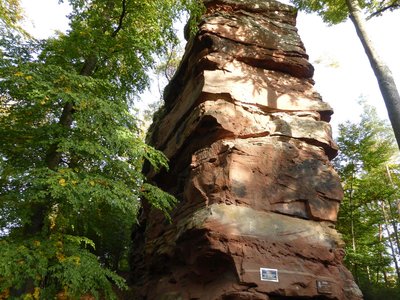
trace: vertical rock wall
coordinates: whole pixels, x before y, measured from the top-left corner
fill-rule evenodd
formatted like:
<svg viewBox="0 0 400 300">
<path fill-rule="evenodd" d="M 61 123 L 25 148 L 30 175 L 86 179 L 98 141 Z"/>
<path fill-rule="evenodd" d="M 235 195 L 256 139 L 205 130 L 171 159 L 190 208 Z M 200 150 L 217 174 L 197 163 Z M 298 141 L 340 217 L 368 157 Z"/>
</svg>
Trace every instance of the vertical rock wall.
<svg viewBox="0 0 400 300">
<path fill-rule="evenodd" d="M 296 12 L 292 7 L 273 1 L 239 0 L 204 0 L 207 10 L 202 20 L 198 34 L 188 42 L 183 60 L 174 78 L 166 90 L 164 112 L 152 130 L 151 143 L 169 156 L 171 171 L 155 175 L 150 171 L 148 176 L 163 188 L 176 196 L 180 201 L 173 213 L 171 224 L 156 210 L 145 209 L 142 215 L 142 222 L 132 236 L 136 251 L 132 256 L 133 280 L 143 299 L 296 299 L 300 297 L 318 299 L 362 299 L 361 295 L 350 274 L 342 264 L 343 244 L 334 227 L 343 193 L 339 179 L 329 161 L 338 151 L 332 139 L 329 121 L 332 109 L 313 88 L 313 70 L 295 26 Z"/>
</svg>

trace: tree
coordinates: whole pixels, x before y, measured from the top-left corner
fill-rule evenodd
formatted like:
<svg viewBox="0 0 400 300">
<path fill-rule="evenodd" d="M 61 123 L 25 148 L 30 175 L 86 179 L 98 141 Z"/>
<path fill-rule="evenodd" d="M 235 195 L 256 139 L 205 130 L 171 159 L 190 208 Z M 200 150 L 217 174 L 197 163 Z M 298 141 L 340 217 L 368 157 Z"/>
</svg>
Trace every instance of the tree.
<svg viewBox="0 0 400 300">
<path fill-rule="evenodd" d="M 400 170 L 400 165 L 392 159 L 396 153 L 396 149 L 392 132 L 385 122 L 379 120 L 374 109 L 364 105 L 364 111 L 359 124 L 349 122 L 339 125 L 339 136 L 337 141 L 341 153 L 334 161 L 343 183 L 345 195 L 339 214 L 337 228 L 341 232 L 346 243 L 346 255 L 345 262 L 351 271 L 367 299 L 378 291 L 382 298 L 382 288 L 388 293 L 396 286 L 400 289 L 400 257 L 399 252 L 400 248 L 398 232 L 400 214 L 398 208 L 400 196 L 398 182 Z"/>
<path fill-rule="evenodd" d="M 158 95 L 155 92 L 154 99 L 148 103 L 147 107 L 143 113 L 144 128 L 144 132 L 149 133 L 149 125 L 156 123 L 155 121 L 164 111 L 164 101 L 163 96 L 165 87 L 169 82 L 172 78 L 179 66 L 181 59 L 183 55 L 183 50 L 180 44 L 169 44 L 165 52 L 158 56 L 158 62 L 154 69 L 153 76 L 157 79 Z"/>
<path fill-rule="evenodd" d="M 130 113 L 135 96 L 149 85 L 146 70 L 152 67 L 154 54 L 163 53 L 165 44 L 177 41 L 171 24 L 183 11 L 200 12 L 196 1 L 162 0 L 137 1 L 129 0 L 68 0 L 72 8 L 69 31 L 43 41 L 36 41 L 23 36 L 8 21 L 11 12 L 3 9 L 3 3 L 18 3 L 10 0 L 2 3 L 1 18 L 5 26 L 0 37 L 0 105 L 0 298 L 49 299 L 56 296 L 76 299 L 85 294 L 113 298 L 112 283 L 123 289 L 125 282 L 112 271 L 118 270 L 122 255 L 127 252 L 130 231 L 143 199 L 167 214 L 175 199 L 147 182 L 141 173 L 143 161 L 148 160 L 156 170 L 167 166 L 167 161 L 163 154 L 145 144 L 141 138 L 137 121 Z"/>
<path fill-rule="evenodd" d="M 19 29 L 18 22 L 22 20 L 22 11 L 19 0 L 0 0 L 0 22 L 4 24 L 2 25 L 10 28 Z"/>
<path fill-rule="evenodd" d="M 362 10 L 373 15 L 379 15 L 388 10 L 392 10 L 400 7 L 400 1 L 396 0 L 373 1 L 355 0 L 331 0 L 327 1 L 317 0 L 291 0 L 297 7 L 308 12 L 316 12 L 322 17 L 324 21 L 330 24 L 335 24 L 345 21 L 349 16 L 353 23 L 357 33 L 369 60 L 378 82 L 379 87 L 386 106 L 391 124 L 394 131 L 398 146 L 400 149 L 400 96 L 391 72 L 389 68 L 379 56 L 371 40 L 368 35 L 365 24 L 365 19 L 363 15 Z"/>
</svg>

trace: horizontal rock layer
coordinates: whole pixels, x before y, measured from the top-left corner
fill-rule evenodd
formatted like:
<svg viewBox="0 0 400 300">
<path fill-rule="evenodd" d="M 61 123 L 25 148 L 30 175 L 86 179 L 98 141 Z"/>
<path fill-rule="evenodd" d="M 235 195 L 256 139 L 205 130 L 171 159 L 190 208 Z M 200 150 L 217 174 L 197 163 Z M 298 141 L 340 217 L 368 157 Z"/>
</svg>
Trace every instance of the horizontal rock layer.
<svg viewBox="0 0 400 300">
<path fill-rule="evenodd" d="M 340 238 L 334 229 L 327 224 L 297 219 L 268 212 L 261 212 L 247 207 L 219 204 L 212 204 L 181 220 L 157 238 L 152 239 L 147 248 L 153 258 L 171 257 L 169 260 L 154 261 L 155 265 L 169 270 L 168 279 L 159 281 L 155 289 L 151 288 L 147 291 L 149 299 L 158 299 L 159 295 L 174 295 L 183 299 L 243 299 L 237 295 L 252 295 L 248 299 L 266 299 L 266 295 L 282 294 L 286 296 L 314 296 L 319 294 L 316 283 L 320 281 L 329 283 L 331 290 L 325 294 L 329 299 L 350 299 L 355 289 L 351 275 L 341 264 L 343 253 L 338 247 L 341 243 Z M 260 267 L 278 269 L 279 281 L 273 283 L 260 281 Z M 153 272 L 163 272 L 155 268 Z M 321 267 L 322 263 L 330 267 Z"/>
<path fill-rule="evenodd" d="M 187 199 L 191 199 L 190 203 L 197 202 L 208 205 L 216 203 L 234 204 L 253 208 L 262 211 L 271 211 L 314 220 L 336 221 L 339 203 L 343 196 L 341 187 L 338 178 L 323 153 L 319 148 L 303 143 L 292 143 L 283 141 L 278 138 L 265 137 L 233 140 L 221 140 L 204 149 L 198 151 L 193 155 L 189 180 L 183 196 Z"/>
<path fill-rule="evenodd" d="M 136 246 L 131 263 L 136 268 L 132 276 L 138 299 L 299 299 L 361 299 L 362 296 L 351 275 L 342 264 L 344 254 L 342 240 L 334 228 L 343 193 L 338 176 L 328 161 L 337 154 L 337 147 L 333 141 L 329 122 L 332 109 L 313 88 L 313 70 L 295 26 L 296 12 L 292 7 L 273 1 L 229 0 L 204 0 L 207 9 L 199 26 L 199 32 L 189 40 L 181 65 L 166 90 L 164 110 L 152 127 L 149 139 L 154 146 L 163 151 L 170 160 L 171 169 L 157 174 L 148 169 L 147 177 L 181 200 L 171 214 L 172 223 L 168 222 L 160 212 L 145 206 L 141 222 L 133 235 L 133 242 Z"/>
</svg>

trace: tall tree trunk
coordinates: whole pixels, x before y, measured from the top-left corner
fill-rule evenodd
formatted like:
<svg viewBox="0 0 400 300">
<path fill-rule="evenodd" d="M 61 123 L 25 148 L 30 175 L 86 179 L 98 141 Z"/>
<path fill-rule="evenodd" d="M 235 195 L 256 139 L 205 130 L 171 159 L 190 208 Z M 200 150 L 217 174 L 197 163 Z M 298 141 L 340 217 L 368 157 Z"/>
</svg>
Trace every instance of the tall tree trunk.
<svg viewBox="0 0 400 300">
<path fill-rule="evenodd" d="M 384 201 L 381 202 L 381 206 L 383 213 L 384 218 L 386 233 L 387 231 L 387 239 L 388 237 L 389 245 L 391 250 L 392 258 L 395 268 L 397 276 L 397 285 L 400 285 L 400 267 L 399 267 L 396 255 L 396 250 L 392 240 L 392 235 L 389 229 L 389 222 L 387 212 L 386 210 Z"/>
<path fill-rule="evenodd" d="M 352 21 L 366 53 L 379 84 L 380 90 L 386 106 L 391 124 L 394 131 L 398 146 L 400 149 L 400 96 L 391 72 L 389 68 L 382 60 L 377 53 L 367 33 L 365 22 L 362 12 L 357 0 L 346 0 L 347 5 L 350 13 L 350 18 Z"/>
<path fill-rule="evenodd" d="M 352 249 L 355 255 L 357 251 L 356 244 L 356 237 L 355 233 L 354 216 L 353 195 L 354 190 L 353 188 L 354 178 L 355 180 L 354 171 L 355 173 L 354 169 L 351 176 L 350 191 L 349 197 L 350 217 L 351 234 L 352 240 Z M 355 262 L 353 262 L 353 275 L 357 284 L 359 284 L 358 268 L 358 264 Z M 354 167 L 354 163 L 352 163 L 353 165 Z"/>
<path fill-rule="evenodd" d="M 400 252 L 400 242 L 398 230 L 397 225 L 398 225 L 397 220 L 399 220 L 400 214 L 400 203 L 399 199 L 396 199 L 394 204 L 392 203 L 390 199 L 388 199 L 389 204 L 389 208 L 391 216 L 391 222 L 394 230 L 396 241 L 398 252 Z M 396 187 L 393 181 L 390 170 L 388 165 L 386 165 L 386 169 L 389 180 L 393 188 L 397 188 Z M 396 209 L 394 207 L 395 205 Z"/>
<path fill-rule="evenodd" d="M 379 240 L 382 244 L 383 242 L 383 227 L 382 229 L 383 225 L 381 224 L 379 224 Z M 384 278 L 385 285 L 386 287 L 388 286 L 388 282 L 387 275 L 386 271 L 384 267 L 382 267 L 382 271 Z M 380 253 L 380 260 L 382 263 L 384 259 L 382 253 Z"/>
<path fill-rule="evenodd" d="M 400 242 L 398 228 L 398 223 L 397 221 L 399 217 L 399 214 L 398 209 L 395 209 L 394 206 L 398 207 L 399 201 L 397 198 L 394 205 L 389 197 L 388 199 L 388 203 L 390 216 L 389 216 L 394 236 L 396 247 L 395 256 L 394 258 L 397 264 L 400 252 Z M 386 167 L 387 175 L 391 184 L 393 188 L 397 188 L 396 187 L 393 181 L 390 170 L 388 165 L 386 165 Z M 400 286 L 400 273 L 397 273 L 398 277 L 397 281 Z"/>
</svg>

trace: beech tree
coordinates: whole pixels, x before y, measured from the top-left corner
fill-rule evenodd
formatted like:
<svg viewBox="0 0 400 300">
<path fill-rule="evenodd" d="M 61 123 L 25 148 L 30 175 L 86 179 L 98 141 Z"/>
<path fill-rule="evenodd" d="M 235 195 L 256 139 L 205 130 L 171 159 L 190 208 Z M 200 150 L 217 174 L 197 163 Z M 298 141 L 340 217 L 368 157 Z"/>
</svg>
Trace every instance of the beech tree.
<svg viewBox="0 0 400 300">
<path fill-rule="evenodd" d="M 0 17 L 1 21 L 4 25 L 10 28 L 15 28 L 22 29 L 18 26 L 18 22 L 22 19 L 22 11 L 19 0 L 0 0 Z"/>
<path fill-rule="evenodd" d="M 200 11 L 196 1 L 164 0 L 137 1 L 133 0 L 68 0 L 72 8 L 69 31 L 41 41 L 30 39 L 18 32 L 12 12 L 19 7 L 17 0 L 1 0 L 0 73 L 0 264 L 0 298 L 51 299 L 57 296 L 76 300 L 85 294 L 110 299 L 114 297 L 112 285 L 122 288 L 126 287 L 123 279 L 116 274 L 123 254 L 129 245 L 129 234 L 143 200 L 167 214 L 174 203 L 174 198 L 148 183 L 140 172 L 145 159 L 156 169 L 167 167 L 167 160 L 163 154 L 145 144 L 141 138 L 139 121 L 130 113 L 135 97 L 149 85 L 146 70 L 153 66 L 155 55 L 164 52 L 164 44 L 177 41 L 171 23 L 185 11 L 190 11 L 195 16 Z"/>
<path fill-rule="evenodd" d="M 346 253 L 345 262 L 352 273 L 367 299 L 381 299 L 386 295 L 396 295 L 400 287 L 400 265 L 399 220 L 400 216 L 399 205 L 400 195 L 399 190 L 400 166 L 394 158 L 398 153 L 390 127 L 378 118 L 374 109 L 365 105 L 360 123 L 347 122 L 339 125 L 338 147 L 342 150 L 334 162 L 343 182 L 345 196 L 339 212 L 337 228 L 341 232 L 346 243 Z"/>
<path fill-rule="evenodd" d="M 396 9 L 400 7 L 400 1 L 396 0 L 370 1 L 360 0 L 291 0 L 298 8 L 307 12 L 315 12 L 319 14 L 326 23 L 335 24 L 345 21 L 349 17 L 353 23 L 357 33 L 369 60 L 378 82 L 379 87 L 387 109 L 389 118 L 396 137 L 398 147 L 400 148 L 400 96 L 390 69 L 384 61 L 380 58 L 366 29 L 365 14 L 372 16 L 381 15 L 383 12 Z"/>
</svg>

